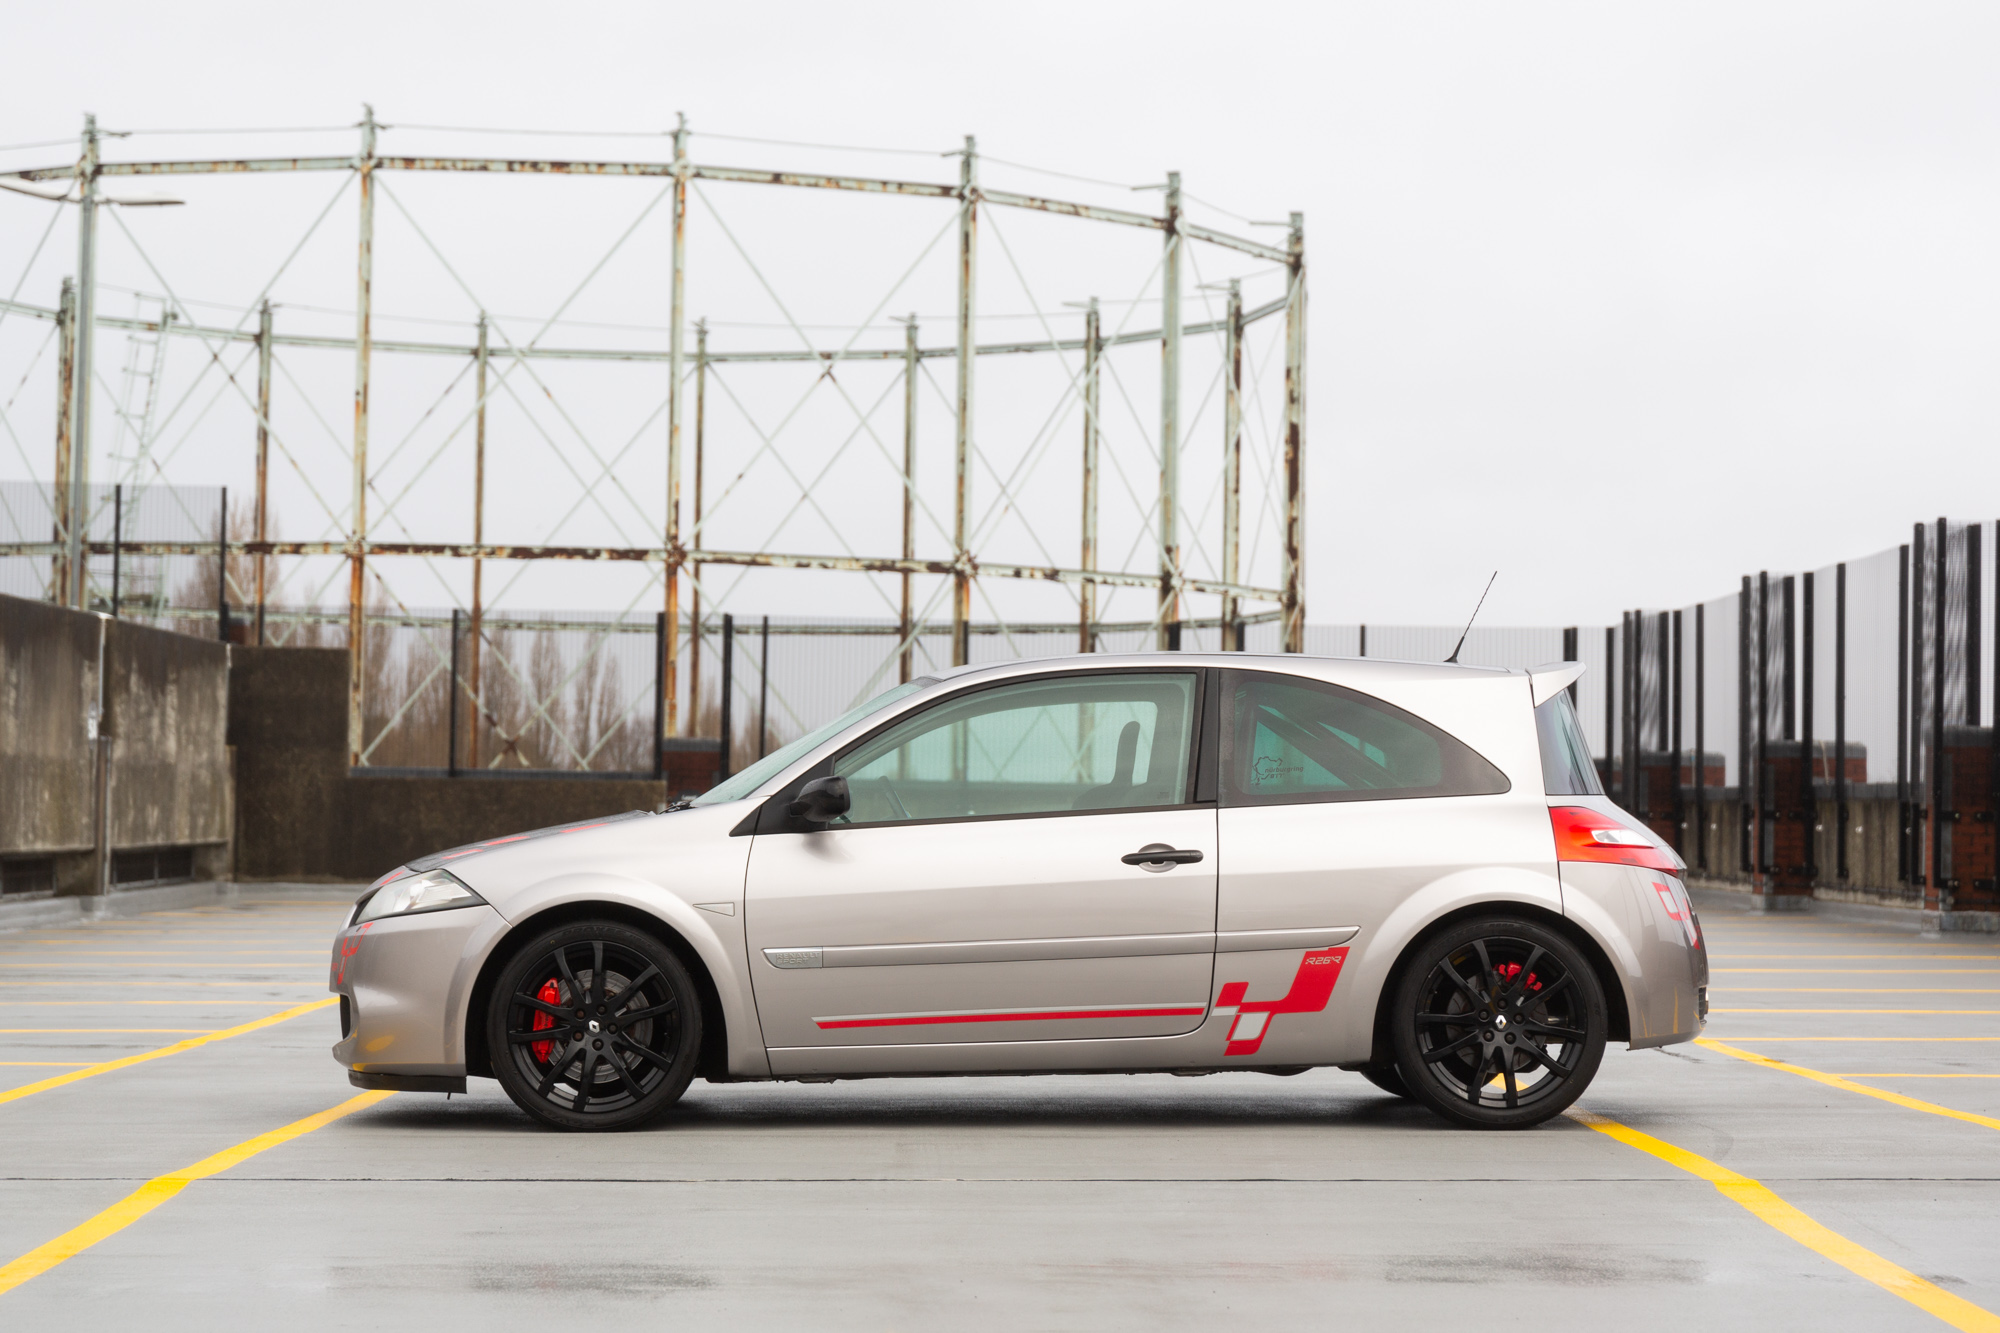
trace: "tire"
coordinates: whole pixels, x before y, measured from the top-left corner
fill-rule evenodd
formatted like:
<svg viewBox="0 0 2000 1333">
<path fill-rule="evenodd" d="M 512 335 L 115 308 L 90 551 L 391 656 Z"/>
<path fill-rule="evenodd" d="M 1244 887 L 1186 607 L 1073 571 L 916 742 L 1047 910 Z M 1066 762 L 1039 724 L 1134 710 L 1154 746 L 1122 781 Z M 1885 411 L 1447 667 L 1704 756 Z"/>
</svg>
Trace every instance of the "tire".
<svg viewBox="0 0 2000 1333">
<path fill-rule="evenodd" d="M 1408 1100 L 1413 1096 L 1395 1066 L 1391 1064 L 1364 1068 L 1357 1071 L 1377 1088 L 1398 1098 Z"/>
<path fill-rule="evenodd" d="M 1458 1125 L 1484 1129 L 1522 1129 L 1544 1122 L 1572 1104 L 1590 1083 L 1601 1061 L 1608 1025 L 1607 1006 L 1596 973 L 1578 948 L 1565 937 L 1530 920 L 1496 914 L 1462 922 L 1416 945 L 1395 994 L 1390 1021 L 1396 1068 L 1413 1099 Z"/>
<path fill-rule="evenodd" d="M 604 1131 L 636 1128 L 657 1118 L 679 1100 L 693 1077 L 702 1033 L 699 995 L 686 969 L 672 951 L 652 936 L 616 922 L 593 920 L 556 927 L 526 942 L 502 968 L 487 1016 L 489 1048 L 496 1077 L 515 1104 L 545 1125 L 566 1130 Z"/>
</svg>

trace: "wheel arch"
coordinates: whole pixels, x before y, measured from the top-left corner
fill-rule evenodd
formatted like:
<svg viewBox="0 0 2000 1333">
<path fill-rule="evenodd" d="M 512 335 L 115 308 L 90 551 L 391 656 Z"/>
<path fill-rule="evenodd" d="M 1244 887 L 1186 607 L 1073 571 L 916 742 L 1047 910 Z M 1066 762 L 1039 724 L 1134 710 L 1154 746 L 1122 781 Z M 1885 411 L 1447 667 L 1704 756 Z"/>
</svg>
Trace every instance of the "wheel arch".
<svg viewBox="0 0 2000 1333">
<path fill-rule="evenodd" d="M 464 1035 L 466 1074 L 492 1078 L 493 1074 L 485 1017 L 499 974 L 526 939 L 556 927 L 584 920 L 608 920 L 640 930 L 657 937 L 686 967 L 697 988 L 701 1009 L 703 1035 L 695 1073 L 704 1079 L 721 1080 L 729 1078 L 728 1018 L 711 970 L 691 942 L 672 923 L 658 915 L 627 903 L 598 898 L 555 903 L 515 922 L 486 955 L 469 995 Z"/>
<path fill-rule="evenodd" d="M 1388 1030 L 1390 1007 L 1414 955 L 1435 936 L 1470 918 L 1492 915 L 1511 915 L 1523 917 L 1558 933 L 1577 947 L 1596 975 L 1607 1003 L 1607 1041 L 1629 1041 L 1630 1017 L 1623 983 L 1609 956 L 1595 938 L 1571 920 L 1545 906 L 1517 900 L 1488 900 L 1463 905 L 1437 917 L 1415 933 L 1398 955 L 1378 993 L 1373 1021 L 1370 1063 L 1379 1064 L 1393 1059 Z"/>
</svg>

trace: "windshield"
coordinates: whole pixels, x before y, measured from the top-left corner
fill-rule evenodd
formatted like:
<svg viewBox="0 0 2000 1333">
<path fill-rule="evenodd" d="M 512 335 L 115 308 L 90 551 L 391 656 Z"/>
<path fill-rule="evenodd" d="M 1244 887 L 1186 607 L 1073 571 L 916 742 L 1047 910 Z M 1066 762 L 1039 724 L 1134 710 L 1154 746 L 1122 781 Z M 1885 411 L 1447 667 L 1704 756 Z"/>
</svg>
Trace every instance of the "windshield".
<svg viewBox="0 0 2000 1333">
<path fill-rule="evenodd" d="M 832 721 L 776 750 L 694 799 L 694 805 L 717 804 L 741 799 L 825 741 L 860 720 L 908 697 L 935 682 L 935 678 L 923 677 L 897 686 L 850 710 Z"/>
</svg>

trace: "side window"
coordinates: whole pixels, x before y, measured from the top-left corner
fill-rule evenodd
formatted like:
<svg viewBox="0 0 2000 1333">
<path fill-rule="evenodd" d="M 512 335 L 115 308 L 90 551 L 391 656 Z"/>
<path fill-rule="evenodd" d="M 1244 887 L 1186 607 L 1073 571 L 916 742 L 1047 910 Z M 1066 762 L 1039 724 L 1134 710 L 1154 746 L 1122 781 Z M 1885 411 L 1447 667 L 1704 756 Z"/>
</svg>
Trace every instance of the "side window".
<svg viewBox="0 0 2000 1333">
<path fill-rule="evenodd" d="M 1335 685 L 1293 677 L 1232 671 L 1225 676 L 1221 777 L 1224 803 L 1238 805 L 1492 794 L 1510 790 L 1507 778 L 1488 761 L 1443 731 L 1388 703 Z"/>
<path fill-rule="evenodd" d="M 1018 682 L 950 699 L 892 726 L 834 761 L 833 772 L 849 781 L 852 805 L 844 824 L 875 824 L 919 820 L 1111 810 L 1182 804 L 1188 800 L 1189 761 L 1197 678 L 1194 673 L 1148 672 L 1124 674 L 1090 674 Z"/>
</svg>

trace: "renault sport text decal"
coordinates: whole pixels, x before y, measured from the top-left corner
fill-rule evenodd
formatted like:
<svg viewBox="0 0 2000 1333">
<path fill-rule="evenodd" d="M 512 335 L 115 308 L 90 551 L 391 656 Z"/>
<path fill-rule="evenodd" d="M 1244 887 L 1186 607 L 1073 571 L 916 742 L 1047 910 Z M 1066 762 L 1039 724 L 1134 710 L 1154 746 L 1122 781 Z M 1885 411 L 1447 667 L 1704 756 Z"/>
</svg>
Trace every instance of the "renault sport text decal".
<svg viewBox="0 0 2000 1333">
<path fill-rule="evenodd" d="M 1227 982 L 1217 997 L 1216 1012 L 1235 1011 L 1224 1056 L 1252 1055 L 1258 1051 L 1274 1015 L 1323 1012 L 1328 1004 L 1349 949 L 1345 946 L 1305 952 L 1287 994 L 1277 1000 L 1245 1002 L 1248 982 Z"/>
</svg>

